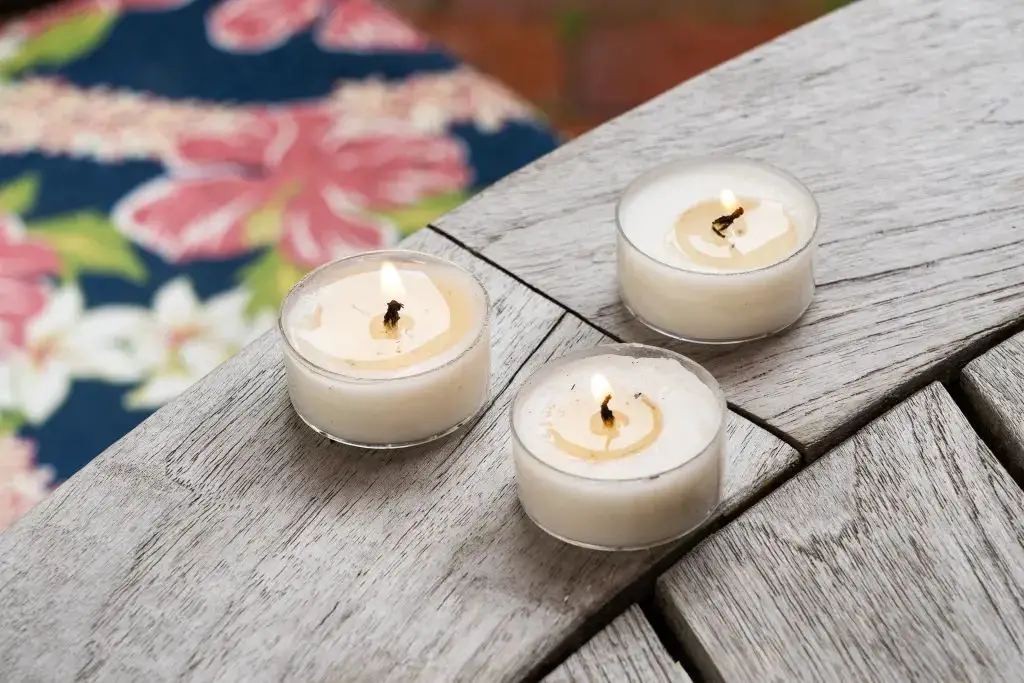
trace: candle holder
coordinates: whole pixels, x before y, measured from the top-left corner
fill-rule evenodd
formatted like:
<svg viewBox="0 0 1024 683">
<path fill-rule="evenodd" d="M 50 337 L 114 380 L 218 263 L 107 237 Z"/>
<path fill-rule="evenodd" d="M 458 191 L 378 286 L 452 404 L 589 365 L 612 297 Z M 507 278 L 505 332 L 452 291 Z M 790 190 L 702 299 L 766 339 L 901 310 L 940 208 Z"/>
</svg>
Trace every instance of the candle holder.
<svg viewBox="0 0 1024 683">
<path fill-rule="evenodd" d="M 769 165 L 740 158 L 700 157 L 664 163 L 637 178 L 625 190 L 616 206 L 618 279 L 622 303 L 640 323 L 667 337 L 695 343 L 726 344 L 755 340 L 780 332 L 801 318 L 815 295 L 814 268 L 819 211 L 812 193 L 794 177 Z"/>
<path fill-rule="evenodd" d="M 282 304 L 278 323 L 290 399 L 297 414 L 311 429 L 335 441 L 352 446 L 381 449 L 414 446 L 446 436 L 472 419 L 485 406 L 490 378 L 490 329 L 488 296 L 479 281 L 467 271 L 436 256 L 410 251 L 393 250 L 371 252 L 331 262 L 311 272 L 292 288 Z M 389 277 L 402 292 L 387 291 Z"/>
<path fill-rule="evenodd" d="M 543 531 L 570 544 L 597 550 L 639 550 L 678 540 L 707 520 L 721 501 L 726 452 L 727 403 L 714 377 L 694 361 L 671 351 L 640 344 L 612 344 L 576 352 L 547 364 L 527 379 L 515 397 L 511 411 L 512 450 L 519 498 L 526 513 Z M 616 433 L 615 417 L 628 419 Z M 612 401 L 596 397 L 606 390 Z M 587 454 L 597 434 L 597 448 Z"/>
</svg>

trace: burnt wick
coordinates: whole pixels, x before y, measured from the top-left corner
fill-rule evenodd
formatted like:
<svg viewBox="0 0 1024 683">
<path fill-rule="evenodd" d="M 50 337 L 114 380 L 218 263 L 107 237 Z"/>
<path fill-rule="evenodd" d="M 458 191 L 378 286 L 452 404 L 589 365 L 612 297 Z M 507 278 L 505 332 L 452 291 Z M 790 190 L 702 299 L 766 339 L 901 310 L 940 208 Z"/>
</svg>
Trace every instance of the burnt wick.
<svg viewBox="0 0 1024 683">
<path fill-rule="evenodd" d="M 712 229 L 718 237 L 723 238 L 725 237 L 724 232 L 726 230 L 739 218 L 744 214 L 744 209 L 739 207 L 729 215 L 724 215 L 717 218 L 712 222 Z"/>
<path fill-rule="evenodd" d="M 395 328 L 400 318 L 399 311 L 405 306 L 396 300 L 392 300 L 387 303 L 387 309 L 383 318 L 383 322 L 385 329 L 392 330 Z"/>
<path fill-rule="evenodd" d="M 602 421 L 606 427 L 610 428 L 614 426 L 615 420 L 613 411 L 607 406 L 613 396 L 609 393 L 604 399 L 600 407 L 600 416 Z"/>
</svg>

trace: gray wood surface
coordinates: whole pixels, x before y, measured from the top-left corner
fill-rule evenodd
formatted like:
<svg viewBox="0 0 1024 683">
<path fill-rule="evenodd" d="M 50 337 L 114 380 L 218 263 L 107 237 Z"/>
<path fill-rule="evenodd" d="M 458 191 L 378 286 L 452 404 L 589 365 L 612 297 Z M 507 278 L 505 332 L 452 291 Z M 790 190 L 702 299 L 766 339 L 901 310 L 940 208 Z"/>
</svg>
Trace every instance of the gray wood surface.
<svg viewBox="0 0 1024 683">
<path fill-rule="evenodd" d="M 934 369 L 1024 313 L 1024 181 L 1017 158 L 1024 132 L 1024 103 L 1014 94 L 1024 89 L 1024 4 L 1016 0 L 861 0 L 697 78 L 590 133 L 502 181 L 435 223 L 439 227 L 599 326 L 624 339 L 649 341 L 657 338 L 631 320 L 617 298 L 614 262 L 614 204 L 623 187 L 643 170 L 668 159 L 693 154 L 736 154 L 774 163 L 801 178 L 817 196 L 822 212 L 817 299 L 794 330 L 770 340 L 702 354 L 734 403 L 796 438 L 814 456 L 835 443 L 867 412 L 926 383 Z"/>
<path fill-rule="evenodd" d="M 972 405 L 983 424 L 995 441 L 993 445 L 1004 459 L 1004 463 L 1019 481 L 1024 481 L 1024 332 L 998 345 L 967 365 L 961 373 L 961 384 Z"/>
<path fill-rule="evenodd" d="M 658 598 L 673 627 L 711 681 L 1021 681 L 1024 674 L 1024 494 L 995 460 L 942 387 L 935 383 L 903 403 L 795 477 L 720 532 L 707 539 L 658 581 Z"/>
<path fill-rule="evenodd" d="M 634 605 L 589 641 L 544 679 L 543 683 L 690 683 L 691 679 L 682 668 L 665 650 L 640 608 Z"/>
<path fill-rule="evenodd" d="M 492 298 L 494 315 L 494 399 L 486 413 L 470 429 L 434 446 L 389 453 L 344 448 L 320 438 L 304 427 L 289 407 L 275 337 L 266 335 L 144 423 L 60 487 L 58 492 L 0 537 L 0 659 L 6 680 L 262 680 L 496 681 L 520 678 L 580 628 L 584 620 L 625 589 L 668 550 L 610 555 L 576 549 L 545 536 L 527 520 L 517 503 L 509 449 L 508 410 L 516 387 L 546 359 L 604 339 L 595 330 L 427 230 L 411 246 L 445 255 L 480 272 Z M 797 465 L 797 453 L 771 435 L 732 414 L 729 425 L 732 452 L 727 483 L 728 510 Z"/>
</svg>

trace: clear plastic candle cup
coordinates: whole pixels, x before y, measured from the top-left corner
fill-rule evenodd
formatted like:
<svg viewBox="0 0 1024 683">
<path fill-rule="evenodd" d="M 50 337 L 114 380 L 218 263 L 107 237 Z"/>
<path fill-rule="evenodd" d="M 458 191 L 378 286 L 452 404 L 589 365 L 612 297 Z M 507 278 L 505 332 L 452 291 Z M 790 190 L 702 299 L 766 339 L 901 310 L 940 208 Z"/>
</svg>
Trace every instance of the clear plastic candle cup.
<svg viewBox="0 0 1024 683">
<path fill-rule="evenodd" d="M 515 398 L 511 414 L 513 455 L 520 501 L 529 517 L 546 532 L 571 544 L 603 550 L 630 550 L 650 547 L 678 539 L 703 523 L 717 507 L 721 498 L 726 449 L 726 401 L 714 378 L 698 364 L 674 352 L 638 344 L 615 344 L 574 353 L 548 363 L 528 379 Z"/>
<path fill-rule="evenodd" d="M 674 161 L 655 168 L 636 179 L 626 188 L 617 206 L 617 256 L 619 287 L 623 303 L 641 323 L 667 336 L 697 343 L 734 343 L 769 336 L 793 324 L 808 308 L 814 296 L 814 261 L 819 213 L 814 196 L 795 178 L 768 165 L 739 158 L 709 157 Z"/>
<path fill-rule="evenodd" d="M 314 430 L 341 443 L 372 448 L 389 448 L 414 445 L 442 437 L 464 424 L 482 408 L 487 397 L 490 372 L 490 331 L 488 298 L 482 286 L 471 274 L 448 261 L 426 254 L 398 250 L 373 252 L 328 263 L 309 274 L 290 291 L 282 306 L 279 322 L 290 399 L 300 418 Z"/>
</svg>

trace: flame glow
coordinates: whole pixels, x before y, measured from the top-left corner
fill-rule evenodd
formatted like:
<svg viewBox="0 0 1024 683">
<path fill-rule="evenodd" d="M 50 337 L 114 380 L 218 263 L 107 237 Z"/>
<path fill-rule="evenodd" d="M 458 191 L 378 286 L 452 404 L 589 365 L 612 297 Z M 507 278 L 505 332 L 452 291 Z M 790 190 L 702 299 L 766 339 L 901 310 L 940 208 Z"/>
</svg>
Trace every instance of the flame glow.
<svg viewBox="0 0 1024 683">
<path fill-rule="evenodd" d="M 401 300 L 405 295 L 405 289 L 397 269 L 391 262 L 385 262 L 381 268 L 380 274 L 381 290 L 385 299 L 394 300 Z"/>
<path fill-rule="evenodd" d="M 737 198 L 731 190 L 723 189 L 720 194 L 720 202 L 726 212 L 732 213 L 737 208 L 738 204 Z"/>
<path fill-rule="evenodd" d="M 608 380 L 602 374 L 596 374 L 592 376 L 591 385 L 592 394 L 595 400 L 602 403 L 606 397 L 612 394 L 612 388 Z"/>
</svg>

